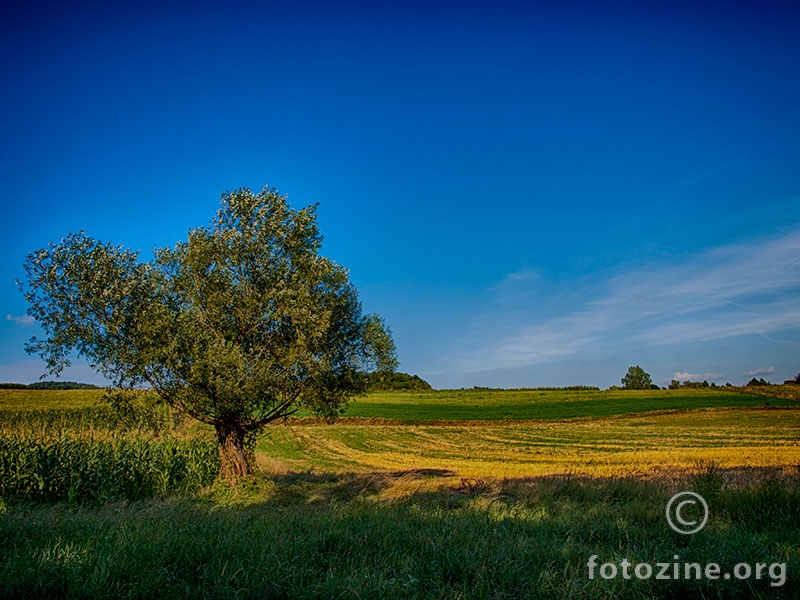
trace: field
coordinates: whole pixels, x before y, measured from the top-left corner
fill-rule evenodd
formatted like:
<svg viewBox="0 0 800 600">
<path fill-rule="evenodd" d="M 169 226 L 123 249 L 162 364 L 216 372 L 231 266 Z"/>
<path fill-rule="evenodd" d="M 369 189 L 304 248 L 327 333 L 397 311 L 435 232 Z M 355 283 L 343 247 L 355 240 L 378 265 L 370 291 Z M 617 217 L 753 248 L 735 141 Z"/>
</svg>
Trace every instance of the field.
<svg viewBox="0 0 800 600">
<path fill-rule="evenodd" d="M 733 389 L 650 391 L 504 391 L 476 390 L 373 394 L 356 400 L 337 424 L 325 424 L 305 415 L 268 431 L 256 447 L 260 476 L 233 489 L 212 482 L 216 459 L 210 431 L 179 419 L 146 399 L 120 412 L 103 405 L 100 391 L 0 390 L 0 597 L 140 598 L 795 598 L 800 596 L 800 405 L 792 386 L 767 389 L 771 395 Z M 737 564 L 783 564 L 786 575 L 723 579 L 588 578 L 587 561 L 594 554 L 603 562 L 716 562 L 729 574 Z M 668 498 L 682 490 L 698 491 L 710 504 L 709 524 L 696 535 L 678 535 L 664 521 Z"/>
</svg>

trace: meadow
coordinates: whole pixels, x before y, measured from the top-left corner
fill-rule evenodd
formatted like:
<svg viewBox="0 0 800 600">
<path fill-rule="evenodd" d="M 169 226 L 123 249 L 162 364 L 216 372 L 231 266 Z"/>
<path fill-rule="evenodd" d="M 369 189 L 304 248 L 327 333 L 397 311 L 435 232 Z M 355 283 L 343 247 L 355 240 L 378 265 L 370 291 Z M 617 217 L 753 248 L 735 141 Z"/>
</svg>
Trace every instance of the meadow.
<svg viewBox="0 0 800 600">
<path fill-rule="evenodd" d="M 795 598 L 800 596 L 800 407 L 793 386 L 773 387 L 766 391 L 731 389 L 628 391 L 470 390 L 371 394 L 355 401 L 335 425 L 304 416 L 270 429 L 255 448 L 260 474 L 234 488 L 212 482 L 217 463 L 211 431 L 181 419 L 148 397 L 115 408 L 102 403 L 102 390 L 44 391 L 0 389 L 0 598 L 678 598 Z M 662 561 L 717 562 L 728 573 L 737 563 L 783 563 L 787 570 L 781 586 L 771 578 L 662 580 L 588 577 L 586 562 L 595 553 L 602 561 Z M 670 530 L 664 518 L 668 498 L 681 489 L 699 491 L 710 505 L 709 524 L 690 537 Z"/>
</svg>

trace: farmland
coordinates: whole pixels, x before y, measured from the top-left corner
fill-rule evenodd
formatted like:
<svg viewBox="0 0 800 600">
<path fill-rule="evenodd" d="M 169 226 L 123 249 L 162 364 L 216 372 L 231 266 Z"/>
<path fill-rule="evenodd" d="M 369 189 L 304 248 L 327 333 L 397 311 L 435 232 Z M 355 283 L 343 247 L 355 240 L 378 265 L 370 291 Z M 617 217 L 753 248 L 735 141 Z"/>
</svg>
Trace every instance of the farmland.
<svg viewBox="0 0 800 600">
<path fill-rule="evenodd" d="M 737 597 L 790 598 L 799 595 L 800 409 L 791 389 L 774 387 L 771 395 L 733 389 L 649 391 L 507 391 L 473 390 L 373 394 L 357 399 L 335 425 L 302 416 L 269 430 L 256 444 L 259 477 L 234 488 L 211 483 L 215 461 L 212 433 L 145 399 L 120 412 L 102 404 L 102 390 L 46 391 L 0 389 L 0 465 L 4 470 L 0 513 L 0 597 L 357 598 L 608 598 Z M 585 563 L 592 553 L 609 560 L 668 561 L 675 555 L 701 563 L 785 562 L 788 574 L 782 586 L 768 580 L 668 581 L 587 578 Z M 702 493 L 712 506 L 709 526 L 695 537 L 675 534 L 664 523 L 664 506 L 671 495 L 686 488 Z M 65 461 L 64 468 L 33 474 L 44 459 Z M 11 468 L 15 461 L 33 464 L 28 474 Z M 11 485 L 13 475 L 25 484 Z"/>
</svg>

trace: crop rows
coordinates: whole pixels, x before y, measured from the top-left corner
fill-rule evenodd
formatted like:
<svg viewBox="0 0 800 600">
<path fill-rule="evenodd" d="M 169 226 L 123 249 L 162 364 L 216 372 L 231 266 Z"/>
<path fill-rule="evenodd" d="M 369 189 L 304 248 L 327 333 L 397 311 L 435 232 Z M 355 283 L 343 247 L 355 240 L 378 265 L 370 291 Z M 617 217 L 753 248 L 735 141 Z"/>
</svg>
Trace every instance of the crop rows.
<svg viewBox="0 0 800 600">
<path fill-rule="evenodd" d="M 136 500 L 149 497 L 191 493 L 213 482 L 219 470 L 219 457 L 216 445 L 203 440 L 186 438 L 172 410 L 145 393 L 118 394 L 98 404 L 79 408 L 18 410 L 0 410 L 0 504 L 12 501 L 85 503 L 98 504 L 118 500 Z"/>
<path fill-rule="evenodd" d="M 174 413 L 167 406 L 139 403 L 114 406 L 102 403 L 94 406 L 78 408 L 18 410 L 0 410 L 0 436 L 16 435 L 24 432 L 38 437 L 45 436 L 49 437 L 67 434 L 96 435 L 105 433 L 117 436 L 124 434 L 159 436 L 174 432 L 176 425 Z"/>
<path fill-rule="evenodd" d="M 63 434 L 92 434 L 111 433 L 115 434 L 144 433 L 158 435 L 169 432 L 173 425 L 168 414 L 148 421 L 140 415 L 120 415 L 108 407 L 99 406 L 97 407 L 54 410 L 8 411 L 0 411 L 0 434 L 13 434 L 23 431 L 37 435 L 48 436 Z"/>
<path fill-rule="evenodd" d="M 0 437 L 0 501 L 17 500 L 78 503 L 101 503 L 122 499 L 134 500 L 154 496 L 189 493 L 213 482 L 219 468 L 219 458 L 215 446 L 199 440 L 163 439 L 121 439 L 109 441 L 78 437 L 38 438 L 23 436 Z"/>
</svg>

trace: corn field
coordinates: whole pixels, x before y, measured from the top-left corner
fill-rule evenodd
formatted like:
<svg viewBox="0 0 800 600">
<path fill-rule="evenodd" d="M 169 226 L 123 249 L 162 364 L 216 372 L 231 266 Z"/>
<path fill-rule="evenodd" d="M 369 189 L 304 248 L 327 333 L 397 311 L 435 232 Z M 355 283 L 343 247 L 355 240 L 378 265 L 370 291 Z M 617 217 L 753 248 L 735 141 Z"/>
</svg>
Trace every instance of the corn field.
<svg viewBox="0 0 800 600">
<path fill-rule="evenodd" d="M 178 435 L 176 419 L 166 407 L 139 403 L 120 406 L 99 405 L 85 408 L 58 410 L 0 411 L 0 502 L 16 501 L 83 503 L 99 504 L 122 499 L 137 500 L 149 497 L 191 493 L 213 482 L 219 470 L 219 455 L 215 444 L 198 439 L 185 439 Z"/>
<path fill-rule="evenodd" d="M 142 439 L 109 441 L 64 437 L 52 440 L 18 437 L 14 438 L 0 438 L 0 500 L 21 499 L 33 501 L 79 503 L 86 502 L 101 504 L 110 501 L 124 499 L 136 500 L 153 496 L 189 493 L 213 482 L 219 468 L 219 456 L 213 445 L 197 440 L 154 440 Z"/>
</svg>

